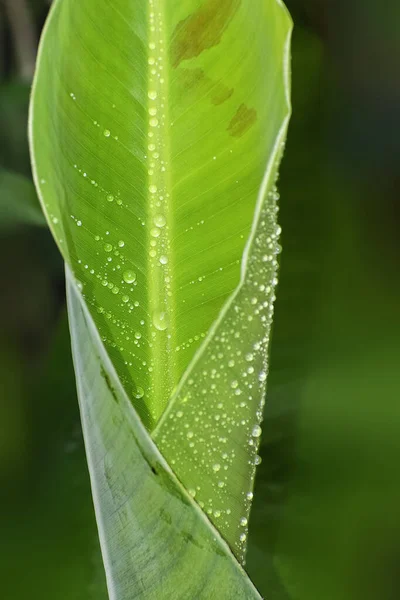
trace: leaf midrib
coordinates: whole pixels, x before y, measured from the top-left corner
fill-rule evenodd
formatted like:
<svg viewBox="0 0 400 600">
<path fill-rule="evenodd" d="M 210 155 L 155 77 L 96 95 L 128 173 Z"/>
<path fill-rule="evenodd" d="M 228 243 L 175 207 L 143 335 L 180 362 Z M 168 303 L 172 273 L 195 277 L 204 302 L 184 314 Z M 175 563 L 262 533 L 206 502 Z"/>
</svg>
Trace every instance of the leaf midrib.
<svg viewBox="0 0 400 600">
<path fill-rule="evenodd" d="M 147 117 L 148 121 L 146 157 L 148 168 L 147 212 L 148 210 L 147 247 L 149 281 L 149 296 L 150 332 L 153 373 L 153 386 L 148 398 L 147 405 L 150 415 L 149 429 L 153 428 L 160 418 L 177 383 L 176 363 L 174 359 L 175 337 L 175 293 L 173 289 L 173 268 L 174 264 L 172 248 L 173 229 L 172 190 L 170 167 L 170 146 L 169 142 L 170 128 L 168 105 L 169 91 L 165 12 L 164 0 L 149 0 L 148 25 L 148 38 Z M 161 331 L 155 325 L 164 320 L 167 324 L 166 329 Z M 166 222 L 164 226 L 157 227 L 157 221 L 162 216 Z M 158 238 L 152 235 L 152 230 L 160 231 Z M 168 261 L 165 265 L 162 257 L 166 257 Z M 155 126 L 153 119 L 159 120 Z M 165 313 L 165 319 L 159 318 Z M 157 92 L 154 99 L 152 92 Z"/>
</svg>

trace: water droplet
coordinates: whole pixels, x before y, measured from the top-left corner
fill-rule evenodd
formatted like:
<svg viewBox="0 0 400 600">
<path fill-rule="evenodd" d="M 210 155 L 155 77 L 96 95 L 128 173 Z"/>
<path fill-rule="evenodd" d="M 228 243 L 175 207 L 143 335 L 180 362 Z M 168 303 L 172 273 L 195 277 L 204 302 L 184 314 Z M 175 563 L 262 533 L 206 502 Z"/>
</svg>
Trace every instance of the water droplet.
<svg viewBox="0 0 400 600">
<path fill-rule="evenodd" d="M 254 464 L 256 465 L 260 465 L 262 461 L 262 460 L 261 456 L 257 455 L 256 455 L 254 460 Z"/>
<path fill-rule="evenodd" d="M 123 240 L 120 240 L 118 243 L 118 245 L 120 248 L 124 247 L 125 244 Z"/>
<path fill-rule="evenodd" d="M 157 127 L 157 126 L 159 122 L 157 118 L 156 117 L 152 117 L 149 121 L 150 126 L 153 127 Z"/>
<path fill-rule="evenodd" d="M 125 304 L 126 303 L 129 301 L 129 297 L 128 295 L 124 295 L 123 297 L 122 295 L 122 300 Z"/>
<path fill-rule="evenodd" d="M 148 97 L 152 100 L 155 100 L 157 97 L 157 92 L 152 90 L 151 89 L 148 93 Z"/>
<path fill-rule="evenodd" d="M 256 438 L 260 437 L 262 432 L 262 430 L 260 426 L 259 425 L 255 425 L 253 428 L 252 432 L 252 436 Z"/>
<path fill-rule="evenodd" d="M 246 517 L 242 517 L 240 520 L 240 525 L 242 526 L 246 526 L 248 522 L 247 518 Z"/>
<path fill-rule="evenodd" d="M 168 324 L 167 313 L 163 312 L 156 311 L 153 315 L 153 324 L 156 329 L 160 331 L 165 331 L 163 330 L 167 329 Z"/>
<path fill-rule="evenodd" d="M 128 270 L 123 273 L 123 278 L 126 283 L 130 284 L 135 282 L 136 280 L 136 274 L 135 272 L 131 270 Z"/>
<path fill-rule="evenodd" d="M 265 371 L 261 371 L 259 375 L 259 381 L 261 382 L 265 382 L 267 378 L 267 375 Z"/>
<path fill-rule="evenodd" d="M 162 255 L 161 257 L 160 255 L 159 261 L 161 264 L 166 265 L 168 262 L 168 257 L 164 255 Z"/>
<path fill-rule="evenodd" d="M 159 237 L 161 232 L 159 228 L 157 227 L 151 229 L 150 233 L 152 237 L 157 238 Z"/>
<path fill-rule="evenodd" d="M 138 399 L 142 398 L 144 395 L 144 391 L 142 387 L 137 387 L 135 394 L 134 392 L 134 397 Z"/>
<path fill-rule="evenodd" d="M 106 138 L 110 137 L 111 133 L 110 130 L 106 129 L 105 129 L 103 133 L 105 137 L 108 137 Z"/>
<path fill-rule="evenodd" d="M 166 219 L 164 215 L 160 214 L 158 215 L 156 215 L 154 219 L 154 223 L 157 227 L 161 228 L 165 226 L 166 224 Z"/>
<path fill-rule="evenodd" d="M 149 186 L 149 190 L 151 194 L 156 194 L 157 192 L 157 186 L 153 184 Z"/>
<path fill-rule="evenodd" d="M 248 492 L 246 496 L 248 500 L 252 500 L 254 495 L 253 492 Z"/>
<path fill-rule="evenodd" d="M 188 431 L 187 434 L 187 438 L 189 439 L 193 438 L 194 435 L 192 431 Z"/>
<path fill-rule="evenodd" d="M 107 243 L 104 246 L 104 250 L 107 252 L 111 252 L 113 248 L 113 246 L 111 244 Z"/>
<path fill-rule="evenodd" d="M 247 537 L 245 533 L 242 533 L 239 538 L 241 542 L 245 542 Z"/>
<path fill-rule="evenodd" d="M 218 472 L 219 471 L 221 467 L 219 463 L 215 463 L 212 468 L 213 468 L 214 473 L 215 472 Z"/>
<path fill-rule="evenodd" d="M 108 194 L 107 197 L 107 201 L 109 202 L 113 202 L 114 198 L 115 197 L 111 194 Z"/>
</svg>

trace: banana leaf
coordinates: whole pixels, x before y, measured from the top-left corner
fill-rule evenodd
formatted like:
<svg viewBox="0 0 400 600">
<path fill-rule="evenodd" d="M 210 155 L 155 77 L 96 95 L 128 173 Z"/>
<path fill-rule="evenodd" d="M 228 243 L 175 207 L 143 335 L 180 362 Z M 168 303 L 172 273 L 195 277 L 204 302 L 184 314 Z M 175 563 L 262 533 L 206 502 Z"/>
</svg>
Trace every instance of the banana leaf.
<svg viewBox="0 0 400 600">
<path fill-rule="evenodd" d="M 285 7 L 275 0 L 184 1 L 173 4 L 152 0 L 55 1 L 42 38 L 30 109 L 30 143 L 35 184 L 50 228 L 67 265 L 67 281 L 73 352 L 90 474 L 110 598 L 255 598 L 260 597 L 243 570 L 249 519 L 268 368 L 268 351 L 279 255 L 276 180 L 290 113 L 289 49 L 291 26 Z"/>
</svg>

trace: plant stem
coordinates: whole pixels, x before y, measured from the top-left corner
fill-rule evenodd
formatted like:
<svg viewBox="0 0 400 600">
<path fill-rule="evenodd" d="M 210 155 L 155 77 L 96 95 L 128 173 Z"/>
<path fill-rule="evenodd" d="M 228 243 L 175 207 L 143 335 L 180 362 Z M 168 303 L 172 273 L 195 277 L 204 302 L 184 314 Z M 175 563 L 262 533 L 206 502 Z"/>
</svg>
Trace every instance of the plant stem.
<svg viewBox="0 0 400 600">
<path fill-rule="evenodd" d="M 4 5 L 12 33 L 18 69 L 18 76 L 22 81 L 29 82 L 32 80 L 35 66 L 37 47 L 37 37 L 35 29 L 35 25 L 30 11 L 25 0 L 2 0 Z"/>
</svg>

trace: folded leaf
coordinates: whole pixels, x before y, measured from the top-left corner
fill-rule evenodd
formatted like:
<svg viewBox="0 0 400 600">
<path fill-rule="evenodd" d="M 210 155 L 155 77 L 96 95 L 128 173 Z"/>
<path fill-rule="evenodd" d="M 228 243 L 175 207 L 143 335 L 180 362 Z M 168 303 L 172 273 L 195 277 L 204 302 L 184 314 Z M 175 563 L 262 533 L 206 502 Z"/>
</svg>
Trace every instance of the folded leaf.
<svg viewBox="0 0 400 600">
<path fill-rule="evenodd" d="M 83 418 L 94 401 L 91 387 L 98 384 L 82 371 L 82 361 L 93 370 L 101 357 L 104 385 L 95 393 L 124 396 L 124 412 L 95 413 L 85 433 L 100 529 L 106 531 L 101 542 L 110 581 L 118 580 L 117 598 L 127 598 L 126 586 L 141 586 L 128 578 L 128 565 L 140 559 L 139 541 L 144 534 L 157 559 L 157 578 L 163 572 L 161 544 L 151 538 L 147 522 L 114 522 L 120 500 L 130 501 L 132 486 L 144 485 L 144 471 L 132 472 L 137 446 L 157 455 L 154 440 L 170 465 L 161 480 L 179 480 L 185 500 L 179 504 L 194 506 L 207 526 L 205 536 L 216 535 L 212 522 L 239 560 L 243 562 L 266 383 L 267 357 L 279 250 L 275 182 L 290 113 L 289 68 L 290 18 L 278 0 L 183 0 L 172 4 L 159 0 L 88 0 L 84 3 L 57 0 L 54 5 L 42 42 L 31 105 L 30 134 L 35 180 L 50 227 L 71 272 L 70 286 L 80 289 L 90 342 L 75 345 L 75 359 Z M 132 506 L 132 518 L 138 519 L 151 500 L 143 487 Z M 231 571 L 242 573 L 244 589 L 250 584 L 229 552 L 229 566 L 221 577 L 231 591 Z M 107 460 L 108 489 L 99 491 L 98 461 Z M 85 328 L 71 308 L 72 330 L 76 340 Z M 178 564 L 182 574 L 192 559 L 189 554 Z M 125 577 L 115 562 L 122 551 Z M 214 597 L 209 591 L 183 597 Z M 140 430 L 143 442 L 128 432 Z M 119 454 L 113 447 L 123 439 Z M 204 562 L 209 558 L 201 541 Z M 128 397 L 135 409 L 125 407 Z M 160 495 L 159 505 L 170 500 Z M 173 536 L 169 529 L 160 539 Z M 142 428 L 138 415 L 153 439 Z"/>
<path fill-rule="evenodd" d="M 232 556 L 228 547 L 178 481 L 146 432 L 132 406 L 105 351 L 91 318 L 77 291 L 71 276 L 67 272 L 67 285 L 73 352 L 83 427 L 95 506 L 110 598 L 127 600 L 133 598 L 184 600 L 190 598 L 255 600 L 260 597 L 247 576 Z"/>
</svg>

